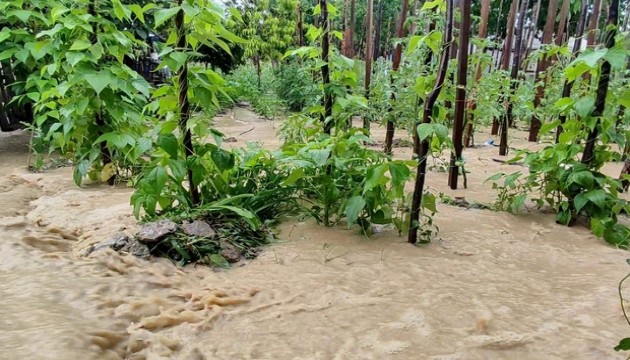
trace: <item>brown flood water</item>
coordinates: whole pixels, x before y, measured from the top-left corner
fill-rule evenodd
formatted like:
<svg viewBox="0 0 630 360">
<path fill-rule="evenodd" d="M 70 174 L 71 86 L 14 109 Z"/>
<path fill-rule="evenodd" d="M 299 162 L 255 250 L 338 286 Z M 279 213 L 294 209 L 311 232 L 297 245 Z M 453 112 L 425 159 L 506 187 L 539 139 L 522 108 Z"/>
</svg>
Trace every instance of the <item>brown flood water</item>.
<svg viewBox="0 0 630 360">
<path fill-rule="evenodd" d="M 133 231 L 136 226 L 128 204 L 131 190 L 97 185 L 76 188 L 72 183 L 70 169 L 57 169 L 39 175 L 25 172 L 27 133 L 0 134 L 0 359 L 476 359 L 623 359 L 611 349 L 629 333 L 617 297 L 617 283 L 630 268 L 625 262 L 628 252 L 610 248 L 581 227 L 565 228 L 554 224 L 552 215 L 528 214 L 520 216 L 440 205 L 437 223 L 442 232 L 431 245 L 420 247 L 407 246 L 405 239 L 388 232 L 366 239 L 353 230 L 320 227 L 310 221 L 292 221 L 279 226 L 279 240 L 248 265 L 224 271 L 192 266 L 181 269 L 163 259 L 147 261 L 102 250 L 85 257 L 81 254 L 91 244 L 105 240 L 119 230 Z M 494 192 L 481 182 L 499 170 L 512 172 L 521 168 L 495 163 L 497 148 L 489 147 L 468 150 L 469 190 L 446 191 L 446 173 L 429 173 L 430 188 L 480 201 L 491 201 Z M 230 146 L 242 146 L 247 141 L 260 141 L 272 148 L 278 146 L 273 123 L 259 119 L 245 110 L 239 109 L 217 119 L 218 128 L 240 140 Z M 521 132 L 515 132 L 513 146 L 528 146 Z M 408 157 L 411 149 L 398 149 L 397 156 Z M 375 130 L 376 137 L 382 138 L 383 130 Z"/>
</svg>

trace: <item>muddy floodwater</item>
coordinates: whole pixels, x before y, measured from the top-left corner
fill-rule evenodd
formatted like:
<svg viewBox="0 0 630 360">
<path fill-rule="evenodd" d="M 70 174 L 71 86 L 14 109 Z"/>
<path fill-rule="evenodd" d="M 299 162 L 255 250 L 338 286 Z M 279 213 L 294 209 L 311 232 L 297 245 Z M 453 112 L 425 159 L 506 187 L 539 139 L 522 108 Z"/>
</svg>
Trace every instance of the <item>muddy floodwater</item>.
<svg viewBox="0 0 630 360">
<path fill-rule="evenodd" d="M 143 260 L 104 249 L 84 256 L 85 249 L 121 230 L 133 232 L 137 225 L 129 207 L 130 188 L 99 185 L 74 186 L 69 167 L 34 174 L 26 171 L 28 132 L 0 133 L 0 359 L 449 359 L 624 359 L 625 355 L 612 351 L 620 339 L 630 335 L 617 296 L 617 284 L 630 268 L 626 263 L 629 253 L 611 248 L 581 227 L 567 228 L 555 224 L 553 215 L 532 213 L 516 216 L 504 213 L 440 205 L 436 221 L 441 233 L 429 246 L 412 247 L 391 231 L 367 239 L 353 229 L 320 227 L 311 221 L 287 221 L 278 228 L 278 241 L 246 265 L 220 272 L 202 266 L 181 268 L 163 259 Z M 469 189 L 454 192 L 446 189 L 446 173 L 431 172 L 427 183 L 432 190 L 484 202 L 492 201 L 494 192 L 483 180 L 499 171 L 512 172 L 523 168 L 496 163 L 498 149 L 490 146 L 466 150 Z M 275 135 L 279 123 L 262 120 L 242 108 L 219 117 L 216 125 L 238 141 L 228 146 L 243 146 L 248 141 L 260 141 L 271 149 L 281 144 Z M 516 131 L 511 145 L 526 147 L 525 133 Z M 408 159 L 412 150 L 399 147 L 395 156 Z M 478 134 L 478 143 L 491 138 L 488 134 Z M 374 136 L 382 140 L 384 132 L 378 128 Z M 613 164 L 606 169 L 613 174 L 619 169 Z"/>
</svg>

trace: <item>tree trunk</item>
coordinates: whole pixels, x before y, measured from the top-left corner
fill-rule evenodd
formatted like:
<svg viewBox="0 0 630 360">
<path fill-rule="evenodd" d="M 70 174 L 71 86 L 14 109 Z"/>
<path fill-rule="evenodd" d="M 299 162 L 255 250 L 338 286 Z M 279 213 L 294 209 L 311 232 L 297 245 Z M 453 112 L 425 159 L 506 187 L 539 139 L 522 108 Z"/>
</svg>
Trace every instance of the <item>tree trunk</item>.
<svg viewBox="0 0 630 360">
<path fill-rule="evenodd" d="M 297 30 L 296 28 L 297 36 L 297 45 L 301 47 L 305 45 L 304 41 L 303 24 L 303 19 L 301 6 L 298 3 L 297 10 L 297 25 L 296 23 Z"/>
<path fill-rule="evenodd" d="M 322 44 L 322 58 L 323 64 L 321 68 L 324 91 L 324 99 L 323 97 L 324 113 L 320 116 L 324 126 L 324 133 L 330 135 L 333 124 L 332 113 L 332 107 L 333 103 L 332 99 L 332 95 L 330 91 L 330 70 L 329 66 L 330 46 L 330 25 L 328 15 L 327 0 L 319 0 L 321 11 L 321 23 L 323 27 Z"/>
<path fill-rule="evenodd" d="M 622 191 L 628 191 L 630 188 L 630 179 L 626 177 L 630 177 L 630 143 L 626 143 L 622 160 L 624 161 L 624 165 L 621 171 L 620 176 L 621 183 L 622 187 Z"/>
<path fill-rule="evenodd" d="M 356 0 L 350 0 L 350 21 L 349 32 L 348 53 L 346 56 L 349 58 L 353 58 L 355 54 L 355 38 L 356 16 Z"/>
<path fill-rule="evenodd" d="M 592 12 L 589 23 L 587 38 L 587 46 L 591 49 L 596 43 L 596 39 L 597 31 L 599 23 L 599 19 L 601 10 L 601 0 L 595 0 L 593 7 Z"/>
<path fill-rule="evenodd" d="M 580 18 L 577 27 L 575 37 L 575 41 L 573 47 L 573 58 L 577 57 L 581 50 L 582 38 L 584 34 L 587 19 L 588 15 L 588 10 L 589 0 L 581 0 L 581 9 Z M 563 129 L 562 125 L 566 122 L 566 115 L 562 113 L 559 117 L 560 124 L 557 128 L 556 137 L 556 143 L 559 143 L 561 132 L 562 134 Z M 570 97 L 573 83 L 566 80 L 563 87 L 562 97 L 566 98 Z"/>
<path fill-rule="evenodd" d="M 559 21 L 558 25 L 558 29 L 556 33 L 556 37 L 555 44 L 560 47 L 565 41 L 564 37 L 565 37 L 567 23 L 568 13 L 569 13 L 571 0 L 563 0 L 562 6 L 561 8 Z"/>
<path fill-rule="evenodd" d="M 483 40 L 487 37 L 488 21 L 490 9 L 490 0 L 482 0 L 481 7 L 481 17 L 479 27 L 478 38 Z M 473 98 L 469 100 L 472 101 L 471 110 L 468 117 L 470 119 L 466 123 L 464 134 L 464 141 L 463 139 L 464 146 L 469 147 L 473 146 L 473 141 L 472 143 L 474 128 L 473 124 L 474 122 L 473 112 L 476 107 L 476 102 Z M 478 64 L 476 71 L 475 80 L 478 84 L 483 72 L 482 64 Z M 485 53 L 487 49 L 483 48 L 483 53 Z"/>
<path fill-rule="evenodd" d="M 463 145 L 462 140 L 464 127 L 466 104 L 467 70 L 468 70 L 468 49 L 470 37 L 471 17 L 471 0 L 463 0 L 462 6 L 459 47 L 457 84 L 456 93 L 454 123 L 453 128 L 452 139 L 455 151 L 451 155 L 449 177 L 448 183 L 451 189 L 457 189 L 459 172 L 460 166 L 456 163 L 462 159 Z"/>
<path fill-rule="evenodd" d="M 420 0 L 414 0 L 412 9 L 411 14 L 411 16 L 415 17 L 418 13 L 418 6 L 420 2 Z M 413 21 L 410 26 L 409 30 L 409 34 L 411 35 L 415 35 L 416 28 L 417 26 L 415 21 Z"/>
<path fill-rule="evenodd" d="M 110 150 L 107 145 L 107 141 L 102 141 L 100 145 L 102 165 L 104 167 L 107 165 L 112 163 L 112 158 Z M 100 108 L 95 110 L 95 123 L 97 126 L 98 136 L 102 135 L 105 127 L 105 121 L 102 114 L 102 110 Z M 95 18 L 97 17 L 97 7 L 98 5 L 97 0 L 94 0 L 88 4 L 88 13 Z M 91 41 L 93 44 L 97 42 L 98 26 L 93 24 L 93 30 L 91 38 Z M 109 179 L 107 179 L 108 184 L 114 185 L 115 178 L 113 176 Z"/>
<path fill-rule="evenodd" d="M 625 11 L 624 19 L 622 24 L 621 31 L 627 31 L 628 29 L 628 24 L 630 20 L 630 2 L 628 2 L 626 6 Z"/>
<path fill-rule="evenodd" d="M 418 161 L 417 172 L 413 196 L 410 219 L 408 238 L 408 242 L 412 244 L 416 244 L 418 240 L 418 233 L 423 191 L 426 174 L 427 158 L 429 147 L 429 143 L 428 138 L 420 141 L 417 131 L 414 131 L 414 152 Z M 423 123 L 430 123 L 434 106 L 440 93 L 445 80 L 448 67 L 449 57 L 449 43 L 452 39 L 453 23 L 453 0 L 447 0 L 447 10 L 446 17 L 445 34 L 443 42 L 443 51 L 434 88 L 428 96 L 424 105 L 423 118 Z"/>
<path fill-rule="evenodd" d="M 366 19 L 367 23 L 366 40 L 365 67 L 365 96 L 369 103 L 372 68 L 373 44 L 374 41 L 373 34 L 373 0 L 368 0 L 367 7 L 367 15 Z M 370 128 L 370 116 L 363 116 L 363 125 L 364 129 L 369 130 Z"/>
<path fill-rule="evenodd" d="M 461 33 L 461 29 L 456 9 L 461 9 L 461 0 L 453 0 L 454 17 L 453 26 L 453 32 L 454 34 L 457 32 Z M 453 105 L 451 99 L 444 99 L 444 108 L 447 109 L 447 120 L 449 127 L 453 122 L 454 113 L 452 115 L 452 107 Z M 458 48 L 456 38 L 455 34 L 450 45 L 450 62 L 454 61 L 458 55 Z M 449 73 L 448 84 L 455 84 L 455 76 L 454 72 Z"/>
<path fill-rule="evenodd" d="M 383 13 L 383 0 L 378 0 L 378 6 L 377 15 L 374 34 L 373 59 L 376 60 L 381 56 L 381 49 L 380 45 L 381 41 L 381 33 Z"/>
<path fill-rule="evenodd" d="M 536 88 L 536 92 L 533 104 L 535 109 L 539 107 L 544 94 L 544 90 L 546 86 L 546 75 L 547 61 L 544 57 L 538 61 L 536 71 L 535 79 L 539 84 Z M 546 21 L 543 32 L 542 43 L 543 45 L 552 43 L 558 2 L 557 0 L 550 0 Z M 528 140 L 531 142 L 537 142 L 538 134 L 542 124 L 541 120 L 534 114 L 531 120 Z M 540 81 L 540 77 L 545 75 L 545 79 L 541 85 Z"/>
<path fill-rule="evenodd" d="M 510 89 L 510 98 L 516 93 L 518 74 L 520 67 L 520 54 L 522 43 L 524 24 L 525 17 L 528 0 L 523 0 L 521 6 L 519 18 L 518 29 L 516 30 L 515 43 L 515 50 L 512 65 L 511 77 L 512 81 Z M 501 140 L 499 150 L 499 154 L 503 156 L 507 155 L 508 145 L 507 147 L 508 137 L 507 138 L 508 128 L 513 122 L 512 116 L 513 106 L 512 100 L 508 99 L 507 109 L 504 121 L 502 125 Z"/>
<path fill-rule="evenodd" d="M 342 43 L 341 54 L 348 57 L 349 51 L 350 35 L 349 12 L 349 0 L 344 0 L 344 5 L 342 23 L 342 27 L 343 39 Z"/>
<path fill-rule="evenodd" d="M 188 121 L 190 114 L 190 105 L 188 97 L 188 65 L 186 61 L 180 69 L 178 74 L 179 88 L 179 98 L 180 115 L 179 124 L 180 130 L 184 137 L 183 142 L 186 160 L 189 161 L 194 154 L 194 150 L 191 131 L 188 125 Z M 175 20 L 175 25 L 178 36 L 177 48 L 183 50 L 187 48 L 186 31 L 184 20 L 185 15 L 184 10 L 180 9 L 177 14 Z M 188 164 L 187 171 L 191 201 L 192 206 L 199 205 L 201 200 L 198 187 L 194 182 L 193 171 Z M 179 0 L 180 7 L 183 0 Z"/>
<path fill-rule="evenodd" d="M 600 118 L 604 112 L 611 72 L 611 64 L 605 59 L 601 67 L 600 76 L 597 89 L 595 104 L 595 108 L 592 113 L 592 117 L 596 122 L 595 126 L 588 136 L 582 158 L 582 163 L 591 165 L 595 157 L 594 151 L 598 136 L 598 128 L 600 124 Z M 606 42 L 606 46 L 609 50 L 615 46 L 615 37 L 617 33 L 618 16 L 619 0 L 611 0 L 608 15 Z"/>
<path fill-rule="evenodd" d="M 587 33 L 587 48 L 594 48 L 596 45 L 596 37 L 598 29 L 599 22 L 601 10 L 601 0 L 595 0 L 593 6 L 589 22 Z M 582 77 L 583 77 L 585 83 L 588 84 L 590 83 L 591 76 L 590 72 L 586 72 Z"/>
<path fill-rule="evenodd" d="M 394 121 L 393 123 L 392 116 L 393 109 L 391 105 L 388 110 L 389 113 L 387 118 L 385 147 L 384 151 L 387 155 L 392 153 L 392 146 L 395 129 Z M 406 21 L 409 3 L 408 0 L 402 0 L 402 7 L 396 33 L 397 38 L 401 39 L 405 36 L 404 29 L 404 24 Z M 399 69 L 402 57 L 402 43 L 397 44 L 393 54 L 392 65 L 392 74 L 390 78 L 390 81 L 393 87 L 394 81 L 393 73 L 397 72 Z M 392 91 L 390 104 L 393 104 L 396 100 L 396 93 Z"/>
<path fill-rule="evenodd" d="M 256 55 L 254 58 L 254 63 L 256 67 L 257 79 L 257 83 L 259 91 L 260 90 L 262 89 L 262 85 L 261 81 L 262 73 L 261 65 L 260 56 Z"/>
<path fill-rule="evenodd" d="M 502 51 L 501 62 L 501 69 L 505 71 L 509 70 L 509 63 L 511 58 L 512 52 L 512 46 L 516 14 L 518 11 L 518 0 L 512 0 L 512 3 L 509 12 L 506 29 L 506 36 L 504 42 L 504 46 Z M 493 135 L 497 135 L 499 131 L 500 123 L 499 118 L 494 118 L 493 125 L 491 133 Z M 507 129 L 505 129 L 506 135 L 507 137 Z M 500 135 L 503 137 L 503 134 Z"/>
<path fill-rule="evenodd" d="M 533 46 L 533 42 L 538 31 L 538 26 L 537 26 L 540 13 L 541 4 L 541 0 L 537 0 L 537 3 L 533 6 L 535 6 L 533 13 L 532 22 L 527 42 L 527 48 L 523 58 L 527 59 L 529 56 Z M 528 68 L 524 68 L 525 72 Z"/>
</svg>

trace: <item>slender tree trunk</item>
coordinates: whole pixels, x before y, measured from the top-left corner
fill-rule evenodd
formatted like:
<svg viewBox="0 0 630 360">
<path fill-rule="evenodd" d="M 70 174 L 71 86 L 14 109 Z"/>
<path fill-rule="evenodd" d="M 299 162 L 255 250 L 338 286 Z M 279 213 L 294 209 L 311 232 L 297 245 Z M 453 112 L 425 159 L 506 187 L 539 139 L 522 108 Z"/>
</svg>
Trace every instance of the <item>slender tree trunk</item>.
<svg viewBox="0 0 630 360">
<path fill-rule="evenodd" d="M 539 107 L 544 96 L 544 90 L 546 86 L 546 74 L 547 62 L 546 58 L 543 58 L 538 61 L 537 65 L 535 78 L 538 83 L 535 96 L 533 103 L 535 109 Z M 544 45 L 552 43 L 558 2 L 555 0 L 550 0 L 545 26 L 543 31 L 542 44 Z M 542 125 L 542 123 L 538 116 L 534 114 L 531 120 L 529 134 L 529 141 L 533 143 L 537 141 L 539 131 Z M 544 75 L 545 79 L 541 84 L 540 81 Z"/>
<path fill-rule="evenodd" d="M 582 38 L 584 34 L 587 19 L 588 15 L 588 10 L 589 0 L 581 0 L 581 11 L 579 20 L 576 31 L 575 37 L 575 41 L 573 47 L 573 58 L 577 57 L 581 50 Z M 566 98 L 570 97 L 573 85 L 573 81 L 565 80 L 563 88 L 562 97 Z M 556 137 L 556 143 L 559 143 L 561 134 L 563 130 L 563 125 L 566 121 L 566 115 L 562 113 L 559 117 L 560 124 L 557 128 Z"/>
<path fill-rule="evenodd" d="M 350 35 L 349 12 L 349 0 L 344 0 L 344 5 L 342 23 L 342 28 L 343 38 L 341 51 L 342 55 L 348 57 L 349 52 Z"/>
<path fill-rule="evenodd" d="M 476 102 L 473 98 L 468 101 L 472 101 L 471 110 L 468 115 L 468 119 L 469 119 L 466 123 L 464 134 L 464 141 L 463 139 L 464 146 L 469 147 L 473 146 L 474 119 L 473 115 L 476 108 Z M 487 37 L 488 21 L 490 9 L 490 0 L 482 0 L 481 7 L 481 18 L 479 26 L 479 30 L 478 35 L 479 39 L 484 39 Z M 483 70 L 481 63 L 477 66 L 475 80 L 478 85 L 481 78 Z M 483 53 L 485 53 L 487 49 L 483 48 Z"/>
<path fill-rule="evenodd" d="M 453 28 L 453 40 L 450 45 L 450 61 L 454 61 L 458 56 L 458 49 L 457 38 L 456 33 L 461 33 L 461 29 L 459 19 L 457 15 L 457 9 L 461 9 L 461 0 L 453 0 L 454 15 Z M 447 121 L 450 127 L 452 123 L 454 115 L 452 109 L 453 105 L 451 99 L 445 99 L 444 102 L 444 108 L 447 109 Z M 451 84 L 455 84 L 455 75 L 454 71 L 449 73 L 447 83 Z"/>
<path fill-rule="evenodd" d="M 530 29 L 529 36 L 527 42 L 527 49 L 523 57 L 524 59 L 528 58 L 532 49 L 534 40 L 538 31 L 538 26 L 537 26 L 540 13 L 541 4 L 541 0 L 537 0 L 537 3 L 533 6 L 535 6 L 533 13 L 532 22 Z M 527 72 L 527 67 L 523 69 Z"/>
<path fill-rule="evenodd" d="M 620 177 L 622 188 L 624 191 L 628 191 L 630 187 L 630 180 L 627 179 L 626 176 L 630 176 L 630 159 L 626 158 L 624 162 L 624 165 L 621 172 Z M 630 146 L 626 151 L 627 154 L 630 150 Z"/>
<path fill-rule="evenodd" d="M 558 29 L 556 33 L 556 37 L 555 44 L 560 47 L 565 41 L 564 37 L 566 32 L 568 14 L 569 14 L 571 0 L 563 0 L 562 6 L 560 12 L 560 16 L 558 24 Z"/>
<path fill-rule="evenodd" d="M 624 160 L 624 165 L 621 171 L 620 176 L 621 183 L 623 191 L 628 191 L 630 188 L 630 179 L 626 177 L 630 177 L 630 143 L 626 143 L 623 156 L 622 157 L 623 162 Z"/>
<path fill-rule="evenodd" d="M 506 36 L 504 42 L 504 46 L 502 51 L 501 62 L 501 69 L 508 72 L 512 52 L 513 38 L 516 15 L 518 11 L 518 6 L 519 0 L 512 0 L 512 3 L 509 12 L 506 29 Z M 499 132 L 500 122 L 498 118 L 494 118 L 491 134 L 496 136 Z M 507 129 L 505 129 L 506 134 L 505 135 L 507 140 Z M 502 139 L 504 134 L 501 134 Z M 505 126 L 500 128 L 506 128 Z"/>
<path fill-rule="evenodd" d="M 601 67 L 600 76 L 597 89 L 595 104 L 595 108 L 592 113 L 592 117 L 596 122 L 587 139 L 582 159 L 583 164 L 591 165 L 595 157 L 595 147 L 598 137 L 598 128 L 600 124 L 600 119 L 604 112 L 611 72 L 611 64 L 605 59 Z M 611 0 L 608 15 L 606 42 L 606 46 L 609 50 L 615 46 L 615 37 L 617 33 L 618 16 L 619 4 L 619 0 Z"/>
<path fill-rule="evenodd" d="M 102 166 L 104 167 L 107 165 L 112 163 L 112 156 L 110 150 L 107 145 L 106 141 L 100 142 L 100 146 L 102 161 Z M 97 125 L 98 131 L 99 136 L 102 135 L 105 127 L 105 120 L 103 117 L 102 111 L 99 107 L 95 112 L 95 124 Z M 99 15 L 97 15 L 98 0 L 94 0 L 88 4 L 88 13 L 95 18 Z M 97 43 L 97 35 L 99 31 L 97 24 L 93 25 L 93 30 L 91 38 L 92 43 Z M 113 176 L 107 180 L 108 184 L 114 185 L 115 178 Z M 99 106 L 101 103 L 99 100 Z"/>
<path fill-rule="evenodd" d="M 298 3 L 297 10 L 297 21 L 296 25 L 297 29 L 296 28 L 297 36 L 297 45 L 299 46 L 303 46 L 305 45 L 304 41 L 303 24 L 303 19 L 301 6 Z"/>
<path fill-rule="evenodd" d="M 588 28 L 587 33 L 587 48 L 594 48 L 596 45 L 596 37 L 598 29 L 602 3 L 601 0 L 594 0 L 592 11 L 590 16 Z M 587 72 L 582 76 L 586 84 L 590 84 L 591 76 L 590 72 Z"/>
<path fill-rule="evenodd" d="M 630 2 L 628 2 L 626 6 L 625 11 L 624 19 L 622 25 L 621 31 L 627 31 L 628 29 L 628 25 L 630 18 Z"/>
<path fill-rule="evenodd" d="M 393 109 L 391 105 L 396 101 L 396 95 L 393 91 L 391 95 L 390 105 L 388 112 L 386 130 L 385 148 L 384 150 L 386 154 L 392 154 L 392 146 L 395 129 L 395 125 L 392 119 Z M 402 0 L 402 7 L 399 21 L 397 25 L 397 31 L 396 36 L 400 39 L 404 37 L 404 24 L 406 20 L 409 5 L 408 0 Z M 390 81 L 393 87 L 394 81 L 394 73 L 398 72 L 402 57 L 402 44 L 397 44 L 393 54 L 392 65 L 392 74 L 390 78 Z"/>
<path fill-rule="evenodd" d="M 592 12 L 590 18 L 588 29 L 587 38 L 587 45 L 590 49 L 596 45 L 596 37 L 599 23 L 599 19 L 601 11 L 601 0 L 595 0 L 593 6 Z"/>
<path fill-rule="evenodd" d="M 350 0 L 350 21 L 349 32 L 348 53 L 346 56 L 349 58 L 353 58 L 355 55 L 355 38 L 356 16 L 356 0 Z"/>
<path fill-rule="evenodd" d="M 420 0 L 414 0 L 412 10 L 410 15 L 414 17 L 417 16 L 418 12 L 418 6 L 420 2 Z M 409 34 L 411 35 L 415 35 L 416 28 L 417 26 L 415 21 L 413 21 L 410 26 L 409 30 Z"/>
<path fill-rule="evenodd" d="M 180 111 L 179 128 L 184 137 L 183 142 L 186 160 L 189 161 L 194 154 L 194 150 L 191 131 L 188 126 L 188 122 L 190 114 L 190 105 L 188 95 L 188 65 L 186 61 L 180 69 L 178 74 L 179 90 L 179 105 Z M 177 31 L 178 37 L 177 45 L 178 49 L 187 49 L 186 30 L 184 24 L 184 19 L 185 15 L 184 10 L 180 9 L 176 15 L 175 20 L 175 26 Z M 201 200 L 198 188 L 194 181 L 193 172 L 191 167 L 187 165 L 187 171 L 191 201 L 193 206 L 199 205 Z M 183 0 L 179 0 L 180 7 Z"/>
<path fill-rule="evenodd" d="M 462 141 L 464 127 L 466 104 L 466 95 L 468 62 L 468 49 L 470 37 L 471 19 L 471 0 L 463 0 L 462 5 L 459 47 L 457 84 L 456 93 L 454 123 L 453 128 L 452 139 L 455 151 L 451 155 L 449 177 L 448 183 L 451 189 L 455 190 L 458 186 L 458 178 L 460 166 L 456 163 L 462 159 L 463 145 Z"/>
<path fill-rule="evenodd" d="M 331 130 L 333 125 L 332 112 L 333 101 L 330 89 L 330 70 L 329 66 L 330 46 L 330 24 L 328 14 L 327 0 L 319 0 L 321 11 L 321 23 L 323 27 L 322 44 L 322 58 L 323 64 L 321 68 L 324 91 L 323 106 L 324 104 L 324 112 L 321 116 L 321 120 L 324 125 L 324 132 L 329 135 L 331 134 Z"/>
<path fill-rule="evenodd" d="M 408 243 L 415 244 L 418 242 L 418 233 L 423 192 L 426 174 L 427 158 L 429 147 L 428 139 L 420 140 L 417 131 L 414 131 L 414 152 L 418 161 L 417 173 L 414 190 L 410 218 L 408 238 Z M 430 123 L 434 106 L 440 93 L 445 80 L 448 67 L 450 46 L 449 43 L 452 39 L 453 19 L 453 0 L 447 0 L 446 29 L 443 44 L 443 51 L 434 88 L 428 96 L 424 104 L 423 119 L 423 123 Z"/>
<path fill-rule="evenodd" d="M 380 47 L 381 39 L 381 35 L 383 12 L 383 0 L 378 0 L 376 23 L 374 33 L 373 59 L 376 60 L 381 56 L 381 45 Z"/>
<path fill-rule="evenodd" d="M 373 33 L 373 0 L 368 0 L 367 9 L 367 22 L 366 41 L 365 66 L 365 97 L 369 102 L 372 70 L 373 42 L 374 42 Z M 370 128 L 370 122 L 371 120 L 369 116 L 363 116 L 363 125 L 364 129 L 369 130 Z"/>
<path fill-rule="evenodd" d="M 516 93 L 518 74 L 520 67 L 520 54 L 522 42 L 525 16 L 528 0 L 523 0 L 521 6 L 518 28 L 516 31 L 515 42 L 515 52 L 512 63 L 510 97 L 511 97 Z M 512 98 L 508 100 L 508 101 L 505 119 L 502 125 L 501 140 L 499 150 L 499 154 L 503 156 L 507 155 L 508 147 L 508 128 L 513 122 L 512 116 L 513 106 Z"/>
<path fill-rule="evenodd" d="M 260 56 L 256 55 L 254 58 L 254 63 L 256 67 L 257 79 L 258 90 L 262 89 L 262 85 L 261 81 L 262 73 L 261 65 Z"/>
</svg>

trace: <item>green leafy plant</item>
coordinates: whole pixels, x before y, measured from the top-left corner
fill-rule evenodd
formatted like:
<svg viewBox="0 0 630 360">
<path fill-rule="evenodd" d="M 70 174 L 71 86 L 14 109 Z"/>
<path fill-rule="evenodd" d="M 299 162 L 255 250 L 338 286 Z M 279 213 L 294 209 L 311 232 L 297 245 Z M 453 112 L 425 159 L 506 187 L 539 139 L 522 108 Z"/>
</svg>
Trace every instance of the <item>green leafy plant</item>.
<svg viewBox="0 0 630 360">
<path fill-rule="evenodd" d="M 392 161 L 379 152 L 368 148 L 363 144 L 371 140 L 359 129 L 352 129 L 347 132 L 340 132 L 335 136 L 317 135 L 306 143 L 292 143 L 284 146 L 282 161 L 294 168 L 284 184 L 294 184 L 300 189 L 309 205 L 307 210 L 313 217 L 328 227 L 344 219 L 348 225 L 358 223 L 365 233 L 369 233 L 371 224 L 393 224 L 399 226 L 403 223 L 395 219 L 402 217 L 404 210 L 404 185 L 411 177 L 409 166 L 413 162 L 396 160 Z"/>
<path fill-rule="evenodd" d="M 540 208 L 546 205 L 551 206 L 557 213 L 556 220 L 559 224 L 573 225 L 580 214 L 589 219 L 592 232 L 598 237 L 602 237 L 609 243 L 627 249 L 630 236 L 630 229 L 618 222 L 619 213 L 630 211 L 630 205 L 618 196 L 621 185 L 620 181 L 605 175 L 598 171 L 604 161 L 605 152 L 598 152 L 603 161 L 597 166 L 590 166 L 581 162 L 576 158 L 582 147 L 576 144 L 556 144 L 536 152 L 522 152 L 509 162 L 523 161 L 523 165 L 530 167 L 529 175 L 518 171 L 509 175 L 501 173 L 487 179 L 493 183 L 493 188 L 499 190 L 498 208 L 515 213 L 521 209 L 528 198 Z"/>
</svg>

